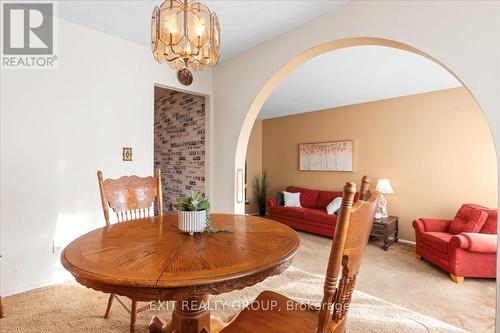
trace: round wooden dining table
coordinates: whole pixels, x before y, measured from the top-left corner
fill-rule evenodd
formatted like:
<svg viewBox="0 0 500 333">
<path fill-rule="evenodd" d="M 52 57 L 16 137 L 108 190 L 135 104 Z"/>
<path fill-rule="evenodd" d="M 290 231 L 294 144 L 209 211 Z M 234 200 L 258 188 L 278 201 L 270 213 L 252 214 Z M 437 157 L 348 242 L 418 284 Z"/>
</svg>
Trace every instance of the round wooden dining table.
<svg viewBox="0 0 500 333">
<path fill-rule="evenodd" d="M 210 332 L 211 318 L 207 302 L 208 295 L 217 295 L 256 284 L 270 276 L 280 274 L 289 266 L 299 247 L 299 238 L 296 232 L 284 224 L 263 218 L 245 215 L 221 214 L 211 214 L 213 227 L 228 228 L 230 232 L 189 234 L 183 233 L 177 228 L 177 215 L 166 215 L 118 223 L 89 232 L 70 243 L 61 253 L 61 262 L 80 284 L 99 291 L 125 296 L 137 301 L 175 301 L 172 319 L 167 325 L 158 317 L 153 318 L 149 328 L 151 332 L 199 333 Z M 218 321 L 212 315 L 212 328 Z"/>
</svg>

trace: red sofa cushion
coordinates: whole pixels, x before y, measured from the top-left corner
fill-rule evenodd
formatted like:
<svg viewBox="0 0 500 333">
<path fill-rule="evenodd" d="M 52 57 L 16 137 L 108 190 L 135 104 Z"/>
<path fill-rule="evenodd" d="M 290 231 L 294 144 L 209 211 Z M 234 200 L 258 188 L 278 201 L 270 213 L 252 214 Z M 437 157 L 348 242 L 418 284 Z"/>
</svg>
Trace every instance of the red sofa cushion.
<svg viewBox="0 0 500 333">
<path fill-rule="evenodd" d="M 272 214 L 274 214 L 298 218 L 302 218 L 303 212 L 304 212 L 304 208 L 296 207 L 274 206 L 272 209 Z"/>
<path fill-rule="evenodd" d="M 300 230 L 307 231 L 312 233 L 329 237 L 333 237 L 335 231 L 335 227 L 331 225 L 327 224 L 319 223 L 312 221 L 290 217 L 278 215 L 272 215 L 269 217 L 273 220 L 280 222 L 289 226 L 295 229 Z"/>
<path fill-rule="evenodd" d="M 304 210 L 302 218 L 305 220 L 307 220 L 315 222 L 322 223 L 335 226 L 337 219 L 337 215 L 329 215 L 325 210 L 319 209 L 307 209 L 305 210 Z"/>
<path fill-rule="evenodd" d="M 343 192 L 339 191 L 319 191 L 319 194 L 316 208 L 326 210 L 326 207 L 337 197 L 342 197 Z"/>
<path fill-rule="evenodd" d="M 484 225 L 488 217 L 487 213 L 470 205 L 464 204 L 459 210 L 453 221 L 449 224 L 449 232 L 452 234 L 458 234 L 464 232 L 479 232 Z"/>
<path fill-rule="evenodd" d="M 288 186 L 286 191 L 295 193 L 299 192 L 300 194 L 300 202 L 302 207 L 311 208 L 316 208 L 319 192 L 319 191 L 302 188 L 294 186 Z"/>
<path fill-rule="evenodd" d="M 448 254 L 448 245 L 450 240 L 453 236 L 452 234 L 445 232 L 423 232 L 420 236 L 422 242 L 428 246 L 433 248 L 443 253 Z"/>
<path fill-rule="evenodd" d="M 498 211 L 497 209 L 489 208 L 475 204 L 466 204 L 469 206 L 483 211 L 487 213 L 488 217 L 485 222 L 482 228 L 479 232 L 481 233 L 490 234 L 497 234 L 497 229 Z"/>
</svg>

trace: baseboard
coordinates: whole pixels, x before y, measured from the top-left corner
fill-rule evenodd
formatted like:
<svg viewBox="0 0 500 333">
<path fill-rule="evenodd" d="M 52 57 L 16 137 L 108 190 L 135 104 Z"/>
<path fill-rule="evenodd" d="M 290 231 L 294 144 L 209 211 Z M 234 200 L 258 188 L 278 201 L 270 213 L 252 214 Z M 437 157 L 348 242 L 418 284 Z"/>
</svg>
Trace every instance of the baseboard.
<svg viewBox="0 0 500 333">
<path fill-rule="evenodd" d="M 3 292 L 1 294 L 2 297 L 5 297 L 14 295 L 20 293 L 31 291 L 37 289 L 46 287 L 58 284 L 65 282 L 66 281 L 57 281 L 50 280 L 46 281 L 43 281 L 31 284 Z M 71 280 L 72 279 L 68 279 L 66 282 Z"/>
<path fill-rule="evenodd" d="M 416 245 L 416 243 L 417 242 L 408 240 L 402 239 L 398 239 L 398 243 L 399 242 L 407 244 Z"/>
</svg>

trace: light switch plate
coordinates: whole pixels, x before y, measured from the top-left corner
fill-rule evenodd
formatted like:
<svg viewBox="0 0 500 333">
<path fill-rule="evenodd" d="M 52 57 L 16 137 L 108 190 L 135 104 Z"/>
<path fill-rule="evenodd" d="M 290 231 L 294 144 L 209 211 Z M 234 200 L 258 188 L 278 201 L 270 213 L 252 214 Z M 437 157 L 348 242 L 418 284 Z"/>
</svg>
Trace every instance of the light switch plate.
<svg viewBox="0 0 500 333">
<path fill-rule="evenodd" d="M 125 161 L 132 161 L 132 148 L 130 147 L 123 147 L 122 156 L 122 160 Z"/>
</svg>

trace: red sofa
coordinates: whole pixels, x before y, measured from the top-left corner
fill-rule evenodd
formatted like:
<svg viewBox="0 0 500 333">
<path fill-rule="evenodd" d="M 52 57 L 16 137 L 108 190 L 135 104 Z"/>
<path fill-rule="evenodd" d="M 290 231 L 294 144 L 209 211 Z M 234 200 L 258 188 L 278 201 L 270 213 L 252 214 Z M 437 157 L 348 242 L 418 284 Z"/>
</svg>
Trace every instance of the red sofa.
<svg viewBox="0 0 500 333">
<path fill-rule="evenodd" d="M 452 280 L 457 283 L 462 283 L 465 277 L 496 278 L 497 222 L 497 210 L 473 204 L 465 204 L 460 208 L 454 220 L 423 218 L 413 221 L 416 238 L 416 251 L 418 259 L 424 258 L 446 271 L 450 273 Z"/>
<path fill-rule="evenodd" d="M 268 218 L 285 224 L 295 229 L 306 231 L 324 236 L 333 237 L 337 219 L 337 215 L 331 215 L 327 214 L 326 209 L 328 205 L 334 198 L 342 196 L 342 191 L 328 191 L 312 190 L 294 186 L 290 186 L 285 189 L 289 192 L 300 193 L 300 202 L 302 207 L 288 207 L 277 205 L 277 200 L 275 197 L 266 201 L 267 210 L 269 214 Z M 357 192 L 353 201 L 357 201 L 358 195 Z"/>
</svg>

